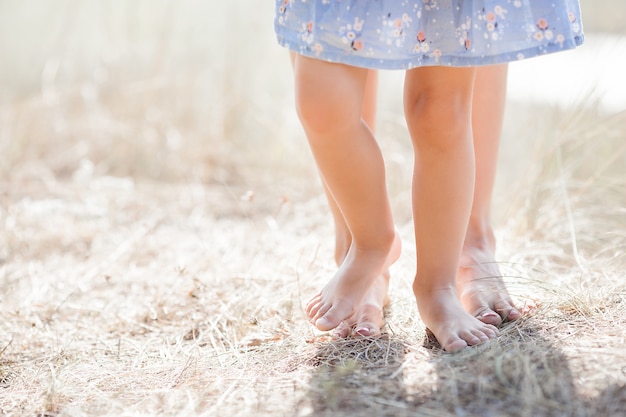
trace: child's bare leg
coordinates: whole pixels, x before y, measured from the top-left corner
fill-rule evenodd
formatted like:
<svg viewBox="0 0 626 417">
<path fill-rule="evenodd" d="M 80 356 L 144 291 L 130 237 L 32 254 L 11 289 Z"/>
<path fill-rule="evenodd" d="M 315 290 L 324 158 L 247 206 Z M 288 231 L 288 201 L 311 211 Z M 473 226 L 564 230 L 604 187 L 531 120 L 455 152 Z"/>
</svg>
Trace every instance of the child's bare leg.
<svg viewBox="0 0 626 417">
<path fill-rule="evenodd" d="M 325 183 L 323 183 L 325 193 L 327 197 L 335 227 L 335 259 L 338 266 L 340 266 L 347 253 L 352 241 L 352 237 L 350 231 L 342 213 Z M 377 96 L 378 74 L 376 70 L 368 70 L 366 78 L 366 82 L 362 100 L 361 117 L 363 121 L 374 135 L 376 128 L 376 102 Z"/>
<path fill-rule="evenodd" d="M 352 238 L 350 247 L 337 273 L 317 296 L 312 299 L 307 306 L 307 314 L 320 330 L 330 330 L 352 317 L 375 281 L 399 255 L 399 240 L 395 233 L 386 190 L 384 167 L 380 151 L 370 131 L 361 119 L 361 105 L 367 72 L 363 69 L 325 62 L 299 56 L 296 59 L 296 100 L 299 114 L 322 177 L 331 195 L 342 213 Z"/>
<path fill-rule="evenodd" d="M 383 309 L 389 302 L 388 294 L 389 278 L 390 273 L 386 272 L 377 278 L 366 294 L 362 302 L 357 306 L 354 314 L 348 319 L 343 321 L 335 330 L 335 334 L 340 337 L 348 337 L 354 328 L 355 333 L 365 336 L 378 336 L 384 321 Z M 325 183 L 322 182 L 334 223 L 335 227 L 335 259 L 338 267 L 342 265 L 352 242 L 352 236 L 341 211 Z M 368 70 L 362 102 L 361 117 L 372 133 L 376 131 L 376 121 L 378 74 L 377 70 Z M 292 64 L 295 68 L 296 54 L 292 52 L 291 57 Z"/>
<path fill-rule="evenodd" d="M 384 323 L 384 309 L 389 303 L 388 291 L 390 278 L 391 277 L 387 269 L 384 273 L 377 277 L 366 293 L 361 303 L 356 306 L 354 314 L 340 323 L 334 332 L 337 337 L 346 337 L 350 336 L 352 332 L 361 336 L 371 337 L 380 335 L 380 330 Z M 335 258 L 337 266 L 341 266 L 348 252 L 352 240 L 352 236 L 340 210 L 326 186 L 324 186 L 328 199 L 335 226 L 335 236 L 336 240 L 335 253 Z"/>
<path fill-rule="evenodd" d="M 469 345 L 475 345 L 495 337 L 499 333 L 494 326 L 481 322 L 464 309 L 457 294 L 456 283 L 456 274 L 471 211 L 475 177 L 475 171 L 471 124 L 471 103 L 475 68 L 424 67 L 408 71 L 405 80 L 405 112 L 415 151 L 415 161 L 413 183 L 413 207 L 418 267 L 413 287 L 421 318 L 446 351 L 457 351 Z"/>
<path fill-rule="evenodd" d="M 507 64 L 502 65 L 477 68 L 473 98 L 472 121 L 476 167 L 476 178 L 472 208 L 457 275 L 457 286 L 459 295 L 466 310 L 483 322 L 498 325 L 504 320 L 513 320 L 520 317 L 520 313 L 515 307 L 503 282 L 501 274 L 495 259 L 495 238 L 491 221 L 491 201 L 494 184 L 505 102 L 507 75 Z"/>
<path fill-rule="evenodd" d="M 352 236 L 341 211 L 325 183 L 322 181 L 323 187 L 328 200 L 329 206 L 333 219 L 335 227 L 335 259 L 338 266 L 340 266 L 347 253 L 352 241 Z M 361 107 L 361 118 L 373 134 L 376 130 L 377 96 L 378 80 L 378 72 L 375 70 L 368 70 L 365 85 Z M 294 68 L 297 55 L 293 51 L 290 54 L 291 61 Z"/>
<path fill-rule="evenodd" d="M 377 278 L 366 294 L 362 302 L 357 307 L 354 315 L 340 324 L 335 330 L 335 334 L 339 337 L 348 337 L 353 331 L 358 335 L 370 337 L 380 335 L 380 330 L 384 322 L 384 309 L 389 303 L 388 291 L 390 275 L 387 270 L 383 275 Z M 348 252 L 352 239 L 350 231 L 336 202 L 324 184 L 325 189 L 335 226 L 335 258 L 337 266 L 341 265 Z M 361 117 L 371 132 L 375 134 L 376 124 L 378 75 L 376 70 L 368 70 L 364 94 L 362 102 Z"/>
<path fill-rule="evenodd" d="M 374 133 L 376 132 L 377 97 L 378 81 L 378 71 L 371 69 L 373 70 L 368 70 L 364 94 L 362 102 L 361 117 L 369 129 Z"/>
</svg>

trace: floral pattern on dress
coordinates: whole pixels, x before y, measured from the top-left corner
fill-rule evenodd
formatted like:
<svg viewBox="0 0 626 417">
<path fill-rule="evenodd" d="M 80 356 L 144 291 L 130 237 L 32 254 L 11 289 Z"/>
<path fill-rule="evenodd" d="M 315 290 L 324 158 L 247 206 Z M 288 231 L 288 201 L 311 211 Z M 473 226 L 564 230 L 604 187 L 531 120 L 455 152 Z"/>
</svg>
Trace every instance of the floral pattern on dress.
<svg viewBox="0 0 626 417">
<path fill-rule="evenodd" d="M 407 69 L 428 65 L 473 66 L 503 63 L 573 48 L 584 42 L 578 0 L 555 0 L 547 3 L 533 0 L 276 0 L 275 30 L 280 44 L 298 53 L 329 61 L 370 68 L 389 69 Z"/>
</svg>

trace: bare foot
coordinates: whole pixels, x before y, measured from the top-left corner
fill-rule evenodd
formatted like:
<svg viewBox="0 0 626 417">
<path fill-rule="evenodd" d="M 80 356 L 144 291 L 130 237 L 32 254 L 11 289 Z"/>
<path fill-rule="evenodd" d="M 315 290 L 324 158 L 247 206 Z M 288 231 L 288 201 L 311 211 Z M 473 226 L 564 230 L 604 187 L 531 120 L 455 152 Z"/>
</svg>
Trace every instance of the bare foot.
<svg viewBox="0 0 626 417">
<path fill-rule="evenodd" d="M 496 327 L 490 324 L 483 323 L 465 311 L 459 300 L 455 290 L 451 288 L 430 290 L 421 288 L 416 284 L 414 290 L 419 311 L 422 320 L 435 337 L 445 351 L 452 352 L 457 352 L 469 346 L 478 345 L 496 337 L 499 333 Z"/>
<path fill-rule="evenodd" d="M 338 337 L 346 338 L 352 335 L 367 337 L 375 337 L 380 336 L 382 327 L 384 323 L 384 309 L 389 303 L 388 291 L 390 275 L 388 271 L 376 279 L 357 308 L 354 314 L 348 319 L 341 322 L 339 326 L 335 329 L 334 334 Z"/>
<path fill-rule="evenodd" d="M 359 311 L 367 317 L 371 317 L 371 308 L 366 307 L 369 303 L 366 297 L 375 283 L 399 257 L 401 249 L 400 238 L 396 230 L 391 246 L 381 250 L 363 250 L 352 245 L 338 271 L 335 275 L 319 293 L 310 300 L 306 307 L 307 314 L 312 323 L 320 330 L 325 331 L 335 329 L 344 321 L 358 316 Z"/>
<path fill-rule="evenodd" d="M 464 247 L 456 278 L 458 295 L 466 311 L 483 322 L 497 326 L 504 322 L 518 319 L 521 315 L 520 311 L 516 308 L 506 288 L 492 250 L 475 246 Z"/>
</svg>

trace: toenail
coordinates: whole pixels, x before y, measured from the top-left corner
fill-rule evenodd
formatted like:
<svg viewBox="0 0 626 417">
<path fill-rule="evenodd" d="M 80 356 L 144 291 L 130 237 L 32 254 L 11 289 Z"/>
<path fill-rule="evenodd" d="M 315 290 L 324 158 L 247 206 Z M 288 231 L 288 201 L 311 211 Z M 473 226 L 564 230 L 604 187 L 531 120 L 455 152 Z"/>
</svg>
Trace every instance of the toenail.
<svg viewBox="0 0 626 417">
<path fill-rule="evenodd" d="M 367 336 L 369 335 L 371 331 L 370 328 L 366 327 L 360 327 L 356 330 L 356 334 L 357 333 L 363 336 Z"/>
<path fill-rule="evenodd" d="M 496 313 L 492 311 L 489 311 L 482 314 L 481 313 L 481 317 L 496 317 L 500 318 L 500 316 Z"/>
</svg>

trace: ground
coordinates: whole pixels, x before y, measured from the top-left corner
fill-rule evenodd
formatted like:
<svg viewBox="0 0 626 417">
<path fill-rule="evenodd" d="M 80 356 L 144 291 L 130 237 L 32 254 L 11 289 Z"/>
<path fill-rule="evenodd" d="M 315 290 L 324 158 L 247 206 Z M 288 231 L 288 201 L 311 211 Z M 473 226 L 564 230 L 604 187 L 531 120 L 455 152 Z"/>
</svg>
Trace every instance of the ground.
<svg viewBox="0 0 626 417">
<path fill-rule="evenodd" d="M 2 203 L 3 237 L 1 296 L 0 407 L 6 415 L 380 415 L 581 416 L 618 415 L 626 409 L 626 293 L 623 279 L 625 229 L 578 235 L 579 265 L 571 252 L 567 220 L 551 213 L 555 205 L 540 205 L 534 226 L 516 224 L 515 218 L 500 234 L 503 243 L 502 268 L 513 293 L 523 303 L 537 305 L 521 321 L 505 325 L 498 340 L 457 354 L 446 354 L 428 336 L 417 315 L 410 289 L 412 262 L 410 249 L 393 269 L 392 301 L 383 338 L 335 340 L 316 331 L 307 323 L 301 306 L 332 271 L 331 229 L 323 198 L 285 185 L 280 194 L 221 186 L 144 184 L 107 177 L 95 177 L 86 180 L 48 183 L 37 181 L 3 184 Z M 599 229 L 623 220 L 623 208 L 610 206 L 585 211 L 585 221 Z M 411 225 L 407 222 L 400 230 L 409 247 Z"/>
<path fill-rule="evenodd" d="M 621 39 L 588 31 L 588 45 L 563 60 L 537 60 L 511 67 L 510 88 L 494 204 L 498 262 L 510 291 L 521 306 L 533 307 L 519 321 L 503 325 L 497 340 L 453 354 L 444 353 L 422 325 L 410 288 L 415 267 L 410 204 L 411 148 L 402 116 L 401 73 L 381 73 L 378 133 L 387 167 L 392 207 L 405 250 L 391 270 L 391 300 L 382 337 L 374 339 L 333 339 L 307 323 L 302 307 L 334 272 L 332 222 L 293 106 L 289 56 L 274 44 L 270 6 L 251 13 L 252 2 L 141 1 L 126 3 L 51 1 L 45 5 L 29 0 L 0 5 L 0 54 L 6 57 L 0 70 L 0 414 L 8 416 L 529 416 L 622 416 L 626 414 L 626 110 L 622 89 Z M 622 6 L 595 1 L 585 28 L 614 31 L 623 28 Z"/>
</svg>

